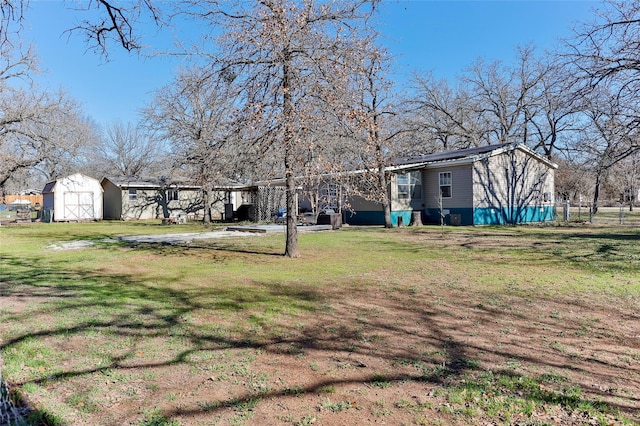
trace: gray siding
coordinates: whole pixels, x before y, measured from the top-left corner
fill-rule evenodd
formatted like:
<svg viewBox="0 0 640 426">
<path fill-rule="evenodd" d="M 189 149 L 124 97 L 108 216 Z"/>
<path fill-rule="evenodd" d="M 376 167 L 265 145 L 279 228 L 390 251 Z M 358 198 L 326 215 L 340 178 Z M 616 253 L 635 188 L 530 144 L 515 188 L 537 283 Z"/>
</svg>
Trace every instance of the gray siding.
<svg viewBox="0 0 640 426">
<path fill-rule="evenodd" d="M 451 172 L 452 176 L 452 198 L 442 198 L 443 208 L 463 208 L 471 206 L 473 201 L 472 170 L 472 165 L 454 165 L 452 166 L 440 166 L 423 170 L 423 179 L 424 203 L 426 208 L 438 208 L 440 191 L 439 180 L 439 172 Z"/>
<path fill-rule="evenodd" d="M 358 196 L 351 196 L 348 201 L 350 206 L 348 206 L 351 210 L 358 211 L 382 211 L 382 205 L 379 203 L 373 201 L 367 200 L 365 198 Z"/>
</svg>

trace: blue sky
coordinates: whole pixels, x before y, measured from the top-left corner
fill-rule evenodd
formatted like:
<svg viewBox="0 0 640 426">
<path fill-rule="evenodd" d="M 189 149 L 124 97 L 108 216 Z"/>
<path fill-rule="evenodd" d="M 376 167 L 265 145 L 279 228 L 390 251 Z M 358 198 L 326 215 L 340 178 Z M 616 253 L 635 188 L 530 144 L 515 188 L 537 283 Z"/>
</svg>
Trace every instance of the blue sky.
<svg viewBox="0 0 640 426">
<path fill-rule="evenodd" d="M 436 77 L 453 79 L 479 57 L 489 60 L 499 60 L 508 63 L 514 59 L 516 46 L 531 44 L 542 52 L 555 46 L 560 38 L 570 36 L 572 25 L 577 22 L 588 22 L 594 19 L 593 9 L 601 5 L 601 1 L 561 0 L 444 1 L 422 0 L 389 0 L 383 5 L 379 29 L 389 50 L 394 56 L 398 79 L 405 80 L 414 72 L 432 72 Z M 98 124 L 107 125 L 115 121 L 134 122 L 138 121 L 138 110 L 151 101 L 153 91 L 170 82 L 174 73 L 181 64 L 181 60 L 166 57 L 148 58 L 116 49 L 112 50 L 109 63 L 88 49 L 81 34 L 65 35 L 65 30 L 74 27 L 84 16 L 82 12 L 68 10 L 75 2 L 52 0 L 31 0 L 26 16 L 27 20 L 22 36 L 24 42 L 32 42 L 36 47 L 45 73 L 38 78 L 41 85 L 49 89 L 63 89 L 82 104 L 87 115 L 93 118 Z M 163 39 L 152 26 L 144 26 L 144 43 L 152 45 L 160 43 Z M 89 0 L 80 0 L 85 6 Z"/>
</svg>

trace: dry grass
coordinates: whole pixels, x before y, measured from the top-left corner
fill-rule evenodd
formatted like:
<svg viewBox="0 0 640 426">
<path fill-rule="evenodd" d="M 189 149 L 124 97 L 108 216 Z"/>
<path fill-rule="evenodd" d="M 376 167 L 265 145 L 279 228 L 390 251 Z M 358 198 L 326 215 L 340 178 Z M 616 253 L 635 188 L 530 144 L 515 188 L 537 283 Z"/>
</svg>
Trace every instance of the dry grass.
<svg viewBox="0 0 640 426">
<path fill-rule="evenodd" d="M 153 225 L 136 228 L 129 224 L 104 223 L 88 225 L 45 225 L 13 229 L 2 228 L 0 251 L 3 273 L 0 283 L 0 346 L 5 359 L 5 375 L 38 411 L 34 414 L 50 424 L 90 425 L 137 424 L 364 424 L 379 421 L 395 424 L 616 424 L 637 422 L 640 390 L 640 283 L 640 233 L 634 229 L 589 226 L 497 228 L 407 228 L 401 229 L 353 228 L 301 236 L 302 260 L 282 258 L 282 235 L 206 241 L 184 245 L 128 245 L 100 243 L 81 250 L 52 252 L 43 249 L 55 241 L 82 238 L 96 241 L 140 229 L 153 233 Z"/>
</svg>

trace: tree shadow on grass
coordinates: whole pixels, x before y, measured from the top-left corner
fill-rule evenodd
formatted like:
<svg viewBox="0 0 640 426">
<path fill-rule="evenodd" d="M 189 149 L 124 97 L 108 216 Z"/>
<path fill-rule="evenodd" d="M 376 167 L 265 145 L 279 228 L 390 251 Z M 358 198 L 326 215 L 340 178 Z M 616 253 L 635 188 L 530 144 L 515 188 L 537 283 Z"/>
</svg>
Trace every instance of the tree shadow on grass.
<svg viewBox="0 0 640 426">
<path fill-rule="evenodd" d="M 44 386 L 106 372 L 192 365 L 194 354 L 206 353 L 217 354 L 226 350 L 248 349 L 272 355 L 296 357 L 300 354 L 323 353 L 334 357 L 349 358 L 362 372 L 346 377 L 317 377 L 309 384 L 295 389 L 299 394 L 314 395 L 326 387 L 350 384 L 371 385 L 381 380 L 379 370 L 367 370 L 368 360 L 380 360 L 390 366 L 403 366 L 384 374 L 384 380 L 397 384 L 412 381 L 447 387 L 454 386 L 482 371 L 496 359 L 510 359 L 544 368 L 569 369 L 588 376 L 592 361 L 577 363 L 570 355 L 536 351 L 536 346 L 523 339 L 507 344 L 496 345 L 490 341 L 500 334 L 483 331 L 482 325 L 513 318 L 513 312 L 506 308 L 480 304 L 462 296 L 442 306 L 428 303 L 427 295 L 420 296 L 383 293 L 373 287 L 323 290 L 292 283 L 257 282 L 226 286 L 175 287 L 170 278 L 149 280 L 134 274 L 114 273 L 76 268 L 66 262 L 43 261 L 4 255 L 0 261 L 9 266 L 0 280 L 1 297 L 28 303 L 14 310 L 9 304 L 0 312 L 5 332 L 0 344 L 0 350 L 20 360 L 21 345 L 36 340 L 45 345 L 64 345 L 67 339 L 75 337 L 83 341 L 91 333 L 101 333 L 106 340 L 113 340 L 118 344 L 103 355 L 105 361 L 93 366 L 69 364 L 55 365 L 41 373 L 35 370 L 12 382 L 18 386 L 33 384 Z M 251 390 L 227 399 L 211 401 L 207 408 L 184 408 L 164 412 L 166 416 L 198 415 L 235 407 L 252 400 L 274 399 L 290 395 L 291 388 L 270 390 Z M 590 399 L 574 395 L 570 401 L 552 390 L 539 391 L 534 386 L 522 397 L 541 403 L 559 404 L 571 408 Z M 165 341 L 173 336 L 181 338 L 181 348 L 167 350 L 152 359 L 141 359 L 137 354 L 145 341 Z M 205 313 L 242 322 L 221 331 L 212 327 Z M 558 321 L 543 320 L 524 312 L 524 321 L 541 323 L 538 329 L 558 328 Z M 607 369 L 606 374 L 620 373 L 620 365 L 596 359 Z M 478 324 L 476 331 L 487 339 L 468 339 L 471 324 Z M 302 328 L 289 319 L 296 316 L 307 318 Z M 605 408 L 628 410 L 628 406 L 611 403 Z M 386 314 L 377 314 L 378 302 L 385 307 Z M 45 406 L 37 415 L 47 418 Z M 278 314 L 286 317 L 283 323 L 277 323 Z M 413 341 L 416 348 L 406 346 L 406 341 Z M 249 325 L 261 327 L 263 331 L 254 331 Z M 38 321 L 40 315 L 54 320 Z M 274 321 L 266 314 L 274 311 Z M 376 335 L 382 344 L 375 344 Z M 540 332 L 533 327 L 529 333 Z M 290 354 L 286 348 L 296 348 Z M 611 358 L 624 354 L 622 350 Z"/>
</svg>

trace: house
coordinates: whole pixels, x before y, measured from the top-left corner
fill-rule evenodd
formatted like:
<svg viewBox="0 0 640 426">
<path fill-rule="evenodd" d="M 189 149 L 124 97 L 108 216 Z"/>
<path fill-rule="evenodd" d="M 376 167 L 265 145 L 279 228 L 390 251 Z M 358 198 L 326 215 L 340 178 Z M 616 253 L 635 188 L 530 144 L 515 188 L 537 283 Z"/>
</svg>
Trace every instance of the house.
<svg viewBox="0 0 640 426">
<path fill-rule="evenodd" d="M 43 198 L 43 220 L 48 221 L 52 220 L 57 222 L 64 221 L 102 220 L 103 195 L 102 188 L 98 180 L 78 173 L 72 175 L 46 183 L 42 192 Z"/>
<path fill-rule="evenodd" d="M 415 212 L 419 212 L 423 223 L 461 225 L 514 224 L 532 222 L 555 221 L 554 190 L 554 171 L 558 166 L 521 144 L 501 144 L 433 154 L 397 161 L 388 170 L 391 174 L 390 194 L 393 225 L 409 224 Z M 382 208 L 379 204 L 354 196 L 349 202 L 352 211 L 345 213 L 344 222 L 351 224 L 384 224 Z"/>
<path fill-rule="evenodd" d="M 104 193 L 104 219 L 127 220 L 154 219 L 176 217 L 183 215 L 195 217 L 202 216 L 203 212 L 203 203 L 201 187 L 180 179 L 154 178 L 104 177 L 100 183 Z"/>
</svg>

